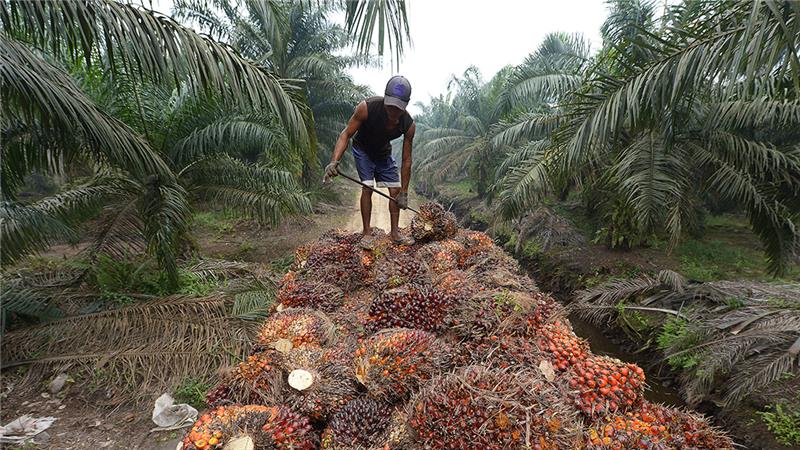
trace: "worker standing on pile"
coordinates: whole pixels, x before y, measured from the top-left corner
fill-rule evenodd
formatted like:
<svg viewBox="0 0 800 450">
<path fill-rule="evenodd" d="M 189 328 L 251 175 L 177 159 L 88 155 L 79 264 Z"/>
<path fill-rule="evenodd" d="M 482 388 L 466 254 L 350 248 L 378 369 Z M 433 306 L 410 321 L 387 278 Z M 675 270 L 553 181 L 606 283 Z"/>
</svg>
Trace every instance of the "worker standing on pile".
<svg viewBox="0 0 800 450">
<path fill-rule="evenodd" d="M 394 201 L 389 202 L 391 225 L 391 238 L 397 243 L 404 243 L 399 231 L 399 210 L 408 208 L 408 190 L 412 160 L 412 144 L 415 131 L 415 123 L 406 108 L 410 100 L 411 86 L 405 77 L 397 75 L 392 77 L 386 85 L 384 96 L 374 96 L 366 99 L 358 104 L 345 129 L 341 132 L 335 145 L 331 161 L 325 168 L 326 176 L 333 178 L 338 175 L 337 166 L 347 147 L 351 138 L 353 138 L 352 150 L 360 180 L 363 185 L 360 200 L 360 207 L 364 235 L 369 235 L 371 231 L 372 190 L 366 187 L 386 187 Z M 391 140 L 404 136 L 401 167 L 398 175 L 398 166 L 391 154 Z"/>
</svg>

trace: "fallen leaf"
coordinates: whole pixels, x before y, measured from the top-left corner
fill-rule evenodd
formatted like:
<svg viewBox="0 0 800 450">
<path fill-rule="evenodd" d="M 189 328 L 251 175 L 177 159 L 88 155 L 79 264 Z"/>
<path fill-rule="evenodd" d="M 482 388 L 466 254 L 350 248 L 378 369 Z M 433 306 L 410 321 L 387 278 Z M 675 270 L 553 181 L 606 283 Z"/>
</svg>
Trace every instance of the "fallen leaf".
<svg viewBox="0 0 800 450">
<path fill-rule="evenodd" d="M 547 360 L 542 360 L 539 365 L 539 369 L 542 373 L 547 381 L 553 381 L 556 377 L 555 373 L 554 368 L 551 362 Z"/>
</svg>

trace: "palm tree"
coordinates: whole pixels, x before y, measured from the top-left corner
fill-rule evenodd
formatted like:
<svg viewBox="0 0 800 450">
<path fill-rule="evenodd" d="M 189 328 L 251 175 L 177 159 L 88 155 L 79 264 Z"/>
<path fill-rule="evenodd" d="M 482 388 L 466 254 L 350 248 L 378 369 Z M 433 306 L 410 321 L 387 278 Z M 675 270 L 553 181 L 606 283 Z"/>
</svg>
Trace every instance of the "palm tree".
<svg viewBox="0 0 800 450">
<path fill-rule="evenodd" d="M 317 149 L 312 146 L 305 147 L 313 153 L 306 154 L 309 162 L 316 162 L 318 158 L 328 158 L 331 148 L 352 113 L 353 105 L 370 94 L 366 87 L 355 85 L 344 69 L 357 64 L 370 64 L 370 58 L 365 56 L 345 56 L 337 54 L 345 49 L 349 38 L 344 29 L 328 20 L 328 16 L 337 10 L 336 5 L 325 5 L 313 9 L 302 3 L 267 2 L 251 0 L 235 7 L 221 2 L 217 11 L 206 10 L 203 1 L 181 1 L 176 3 L 175 12 L 177 17 L 196 21 L 204 31 L 219 36 L 251 60 L 258 61 L 282 79 L 302 80 L 304 87 L 304 97 L 314 118 L 308 117 L 308 123 L 313 123 L 313 134 L 317 139 Z"/>
<path fill-rule="evenodd" d="M 537 199 L 553 178 L 570 179 L 587 193 L 602 192 L 607 201 L 599 205 L 604 214 L 617 219 L 621 228 L 610 235 L 648 234 L 665 228 L 673 244 L 698 221 L 698 212 L 705 197 L 712 195 L 730 199 L 747 212 L 752 227 L 764 245 L 771 272 L 782 274 L 796 252 L 800 238 L 796 225 L 799 211 L 796 199 L 800 180 L 797 137 L 774 131 L 792 129 L 800 120 L 797 96 L 800 81 L 798 12 L 790 2 L 688 2 L 669 9 L 661 28 L 655 33 L 644 28 L 653 24 L 653 8 L 644 2 L 619 1 L 603 29 L 605 46 L 591 66 L 582 71 L 585 81 L 561 98 L 563 109 L 557 130 L 522 159 L 529 159 L 504 180 L 505 196 L 512 201 L 511 212 L 519 214 Z"/>
<path fill-rule="evenodd" d="M 104 69 L 112 79 L 131 79 L 199 95 L 212 91 L 236 107 L 272 111 L 292 144 L 299 145 L 309 140 L 304 120 L 304 104 L 297 99 L 297 84 L 279 78 L 227 48 L 153 12 L 107 0 L 81 2 L 0 2 L 0 15 L 4 31 L 0 39 L 2 86 L 6 121 L 3 131 L 3 261 L 4 265 L 31 251 L 39 249 L 72 232 L 70 225 L 103 205 L 136 198 L 125 210 L 137 210 L 147 249 L 175 279 L 176 269 L 175 256 L 189 216 L 186 192 L 163 155 L 152 146 L 152 141 L 107 112 L 92 100 L 65 71 L 66 65 L 83 67 L 84 72 Z M 31 205 L 14 201 L 24 176 L 32 171 L 58 172 L 67 164 L 80 162 L 92 168 L 96 175 L 91 181 Z M 141 103 L 137 108 L 141 117 L 145 116 Z"/>
<path fill-rule="evenodd" d="M 448 86 L 451 91 L 446 100 L 440 98 L 430 111 L 418 119 L 421 141 L 418 147 L 421 156 L 420 171 L 427 174 L 426 178 L 435 181 L 458 175 L 465 175 L 469 172 L 480 195 L 486 193 L 492 181 L 492 161 L 496 160 L 496 153 L 489 137 L 490 128 L 496 120 L 498 109 L 496 105 L 500 98 L 500 89 L 509 73 L 508 69 L 502 70 L 488 83 L 484 82 L 478 69 L 474 66 L 466 69 L 462 77 L 453 76 Z"/>
</svg>

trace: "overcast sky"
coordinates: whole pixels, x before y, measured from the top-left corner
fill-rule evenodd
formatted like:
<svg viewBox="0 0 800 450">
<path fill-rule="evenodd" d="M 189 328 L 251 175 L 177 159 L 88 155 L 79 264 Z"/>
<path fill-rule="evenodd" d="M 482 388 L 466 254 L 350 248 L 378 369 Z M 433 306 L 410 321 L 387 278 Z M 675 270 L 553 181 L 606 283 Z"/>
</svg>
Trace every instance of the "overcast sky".
<svg viewBox="0 0 800 450">
<path fill-rule="evenodd" d="M 412 85 L 412 104 L 418 101 L 427 102 L 430 97 L 444 93 L 452 73 L 459 75 L 470 65 L 477 65 L 486 81 L 505 65 L 521 63 L 527 55 L 535 49 L 547 33 L 558 31 L 582 33 L 591 43 L 592 52 L 597 50 L 601 43 L 599 29 L 606 16 L 606 8 L 604 0 L 494 0 L 490 1 L 450 0 L 409 0 L 407 8 L 413 47 L 406 52 L 398 73 L 407 77 Z M 352 69 L 351 73 L 356 82 L 370 86 L 375 93 L 382 94 L 386 82 L 395 72 L 388 60 L 382 69 Z M 409 107 L 411 114 L 417 112 L 417 108 Z"/>
<path fill-rule="evenodd" d="M 537 47 L 547 33 L 557 31 L 582 33 L 592 43 L 592 51 L 598 50 L 601 42 L 599 29 L 606 16 L 605 0 L 494 0 L 490 1 L 460 0 L 407 0 L 407 10 L 413 46 L 406 51 L 398 72 L 394 70 L 388 58 L 382 68 L 355 68 L 350 71 L 356 82 L 367 85 L 378 94 L 382 94 L 387 80 L 396 73 L 406 76 L 412 85 L 412 106 L 408 109 L 413 113 L 419 112 L 413 104 L 418 101 L 427 102 L 430 97 L 445 92 L 448 81 L 453 74 L 460 75 L 470 65 L 478 66 L 486 81 L 506 64 L 518 64 Z M 166 14 L 170 13 L 173 0 L 152 0 L 153 8 Z M 147 4 L 151 0 L 141 0 Z"/>
</svg>

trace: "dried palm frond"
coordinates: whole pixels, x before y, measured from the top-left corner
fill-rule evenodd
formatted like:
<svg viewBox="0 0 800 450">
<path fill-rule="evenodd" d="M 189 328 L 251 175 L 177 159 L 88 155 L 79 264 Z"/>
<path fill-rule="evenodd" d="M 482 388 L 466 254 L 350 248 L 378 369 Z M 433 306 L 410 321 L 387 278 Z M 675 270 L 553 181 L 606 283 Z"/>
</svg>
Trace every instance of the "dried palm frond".
<svg viewBox="0 0 800 450">
<path fill-rule="evenodd" d="M 230 300 L 223 295 L 204 298 L 177 296 L 169 297 L 114 310 L 69 317 L 42 325 L 10 332 L 3 339 L 3 367 L 29 366 L 25 381 L 34 383 L 57 371 L 80 372 L 91 378 L 94 385 L 105 387 L 118 401 L 148 398 L 140 393 L 167 389 L 186 377 L 209 379 L 217 366 L 229 365 L 244 356 L 249 348 L 253 330 L 248 322 L 229 316 Z"/>
<path fill-rule="evenodd" d="M 682 368 L 684 394 L 688 403 L 693 405 L 714 396 L 721 395 L 723 406 L 731 408 L 749 395 L 779 380 L 787 374 L 800 374 L 800 285 L 733 281 L 723 281 L 687 284 L 681 275 L 671 271 L 661 271 L 656 278 L 645 276 L 628 280 L 618 280 L 578 293 L 576 302 L 569 307 L 580 316 L 597 324 L 605 323 L 618 317 L 621 311 L 630 310 L 649 313 L 655 317 L 672 316 L 682 332 L 659 342 L 659 346 L 671 362 L 685 359 L 686 363 Z"/>
</svg>

